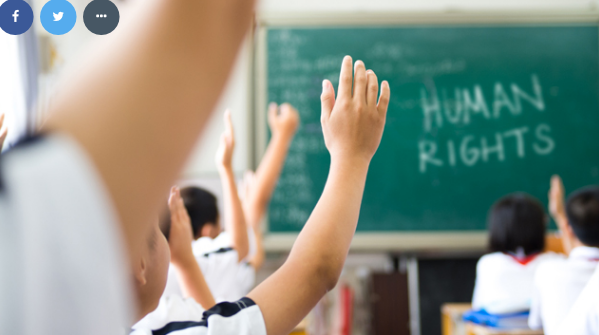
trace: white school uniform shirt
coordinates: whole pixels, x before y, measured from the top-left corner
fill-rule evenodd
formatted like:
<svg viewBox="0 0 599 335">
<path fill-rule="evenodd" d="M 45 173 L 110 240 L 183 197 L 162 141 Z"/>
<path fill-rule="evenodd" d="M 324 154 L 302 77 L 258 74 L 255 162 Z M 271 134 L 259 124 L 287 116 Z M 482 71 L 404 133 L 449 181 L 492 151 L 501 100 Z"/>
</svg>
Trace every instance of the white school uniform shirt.
<svg viewBox="0 0 599 335">
<path fill-rule="evenodd" d="M 266 335 L 265 321 L 259 308 L 250 298 L 244 298 L 235 302 L 223 302 L 204 312 L 199 304 L 192 299 L 184 299 L 179 296 L 175 295 L 161 298 L 158 309 L 153 312 L 134 326 L 131 335 L 165 335 L 173 333 L 177 335 Z"/>
<path fill-rule="evenodd" d="M 529 327 L 533 329 L 543 329 L 545 335 L 559 335 L 559 326 L 592 276 L 597 266 L 599 259 L 599 248 L 582 246 L 573 249 L 567 259 L 560 258 L 549 260 L 539 266 L 535 275 L 532 300 L 529 319 Z"/>
<path fill-rule="evenodd" d="M 560 334 L 575 335 L 594 335 L 599 334 L 599 266 L 598 266 L 585 287 L 572 307 L 567 315 L 559 326 L 558 333 Z"/>
<path fill-rule="evenodd" d="M 120 334 L 129 329 L 133 320 L 132 315 L 130 277 L 125 264 L 126 260 L 116 216 L 106 191 L 91 161 L 80 147 L 69 138 L 57 135 L 27 139 L 0 157 L 0 334 L 91 334 L 95 335 Z"/>
<path fill-rule="evenodd" d="M 511 313 L 528 310 L 530 306 L 535 271 L 539 265 L 548 260 L 562 257 L 552 253 L 546 253 L 540 254 L 524 265 L 515 260 L 512 256 L 499 252 L 495 252 L 484 256 L 478 261 L 476 275 L 476 279 L 472 304 L 475 310 L 485 309 L 488 313 L 499 314 Z"/>
<path fill-rule="evenodd" d="M 229 233 L 223 232 L 216 238 L 212 239 L 208 237 L 203 237 L 193 242 L 192 247 L 194 255 L 199 265 L 216 302 L 229 301 L 236 301 L 247 295 L 253 286 L 255 279 L 255 270 L 247 261 L 243 260 L 239 262 L 237 251 L 231 248 L 232 245 Z M 162 297 L 173 295 L 182 295 L 176 272 L 172 266 L 169 268 L 169 274 L 165 291 Z"/>
</svg>

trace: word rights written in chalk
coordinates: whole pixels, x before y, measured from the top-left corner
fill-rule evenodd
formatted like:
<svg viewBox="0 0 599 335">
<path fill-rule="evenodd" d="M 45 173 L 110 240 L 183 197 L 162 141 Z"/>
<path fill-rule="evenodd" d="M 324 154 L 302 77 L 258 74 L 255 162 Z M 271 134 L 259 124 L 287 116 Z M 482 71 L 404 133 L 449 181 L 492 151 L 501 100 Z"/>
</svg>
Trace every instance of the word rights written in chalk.
<svg viewBox="0 0 599 335">
<path fill-rule="evenodd" d="M 539 78 L 533 74 L 527 91 L 515 82 L 508 86 L 498 82 L 493 86 L 493 101 L 487 101 L 485 93 L 479 84 L 471 88 L 442 89 L 432 93 L 423 88 L 421 92 L 421 106 L 423 118 L 423 130 L 425 134 L 432 134 L 445 127 L 459 127 L 466 130 L 468 126 L 475 127 L 477 122 L 492 122 L 506 116 L 515 117 L 523 114 L 523 106 L 528 103 L 536 113 L 543 113 L 546 107 Z M 493 160 L 501 162 L 506 161 L 506 152 L 513 151 L 518 159 L 523 159 L 529 155 L 545 156 L 551 154 L 555 148 L 555 142 L 551 135 L 551 125 L 540 122 L 534 126 L 527 125 L 501 130 L 485 136 L 466 135 L 442 141 L 423 139 L 418 142 L 419 171 L 424 174 L 435 168 L 454 167 L 459 165 L 470 167 Z"/>
</svg>

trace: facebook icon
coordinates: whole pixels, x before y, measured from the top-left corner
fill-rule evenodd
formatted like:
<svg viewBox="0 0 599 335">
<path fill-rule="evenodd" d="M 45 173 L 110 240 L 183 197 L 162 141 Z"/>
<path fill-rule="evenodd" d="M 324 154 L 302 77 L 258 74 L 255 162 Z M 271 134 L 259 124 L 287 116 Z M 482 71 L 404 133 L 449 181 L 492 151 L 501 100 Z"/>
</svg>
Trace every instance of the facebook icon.
<svg viewBox="0 0 599 335">
<path fill-rule="evenodd" d="M 24 33 L 29 30 L 33 22 L 33 12 L 30 5 L 25 0 L 7 0 L 0 7 L 0 28 L 5 32 L 12 35 L 19 35 Z"/>
</svg>

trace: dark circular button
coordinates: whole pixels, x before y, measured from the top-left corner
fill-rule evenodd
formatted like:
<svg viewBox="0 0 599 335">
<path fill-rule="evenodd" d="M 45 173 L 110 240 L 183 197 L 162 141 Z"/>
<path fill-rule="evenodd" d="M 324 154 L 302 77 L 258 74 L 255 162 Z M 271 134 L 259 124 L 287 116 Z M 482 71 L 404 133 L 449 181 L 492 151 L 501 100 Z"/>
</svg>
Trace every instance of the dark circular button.
<svg viewBox="0 0 599 335">
<path fill-rule="evenodd" d="M 120 15 L 117 6 L 109 0 L 95 0 L 88 4 L 84 11 L 83 18 L 85 24 L 88 30 L 93 33 L 99 35 L 105 35 L 111 33 L 119 24 Z"/>
</svg>

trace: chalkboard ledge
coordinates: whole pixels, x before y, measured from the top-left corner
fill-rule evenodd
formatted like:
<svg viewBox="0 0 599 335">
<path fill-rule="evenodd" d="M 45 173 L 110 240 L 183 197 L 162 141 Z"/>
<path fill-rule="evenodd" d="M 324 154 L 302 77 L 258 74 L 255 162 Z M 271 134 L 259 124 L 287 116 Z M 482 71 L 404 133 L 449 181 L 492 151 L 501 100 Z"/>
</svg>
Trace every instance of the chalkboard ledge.
<svg viewBox="0 0 599 335">
<path fill-rule="evenodd" d="M 352 242 L 351 247 L 351 251 L 481 251 L 486 248 L 488 236 L 486 231 L 466 231 L 462 232 L 450 231 L 438 231 L 436 232 L 408 232 L 404 233 L 396 232 L 357 233 Z M 297 233 L 267 233 L 264 238 L 264 247 L 267 252 L 285 252 L 290 250 L 298 235 Z"/>
</svg>

